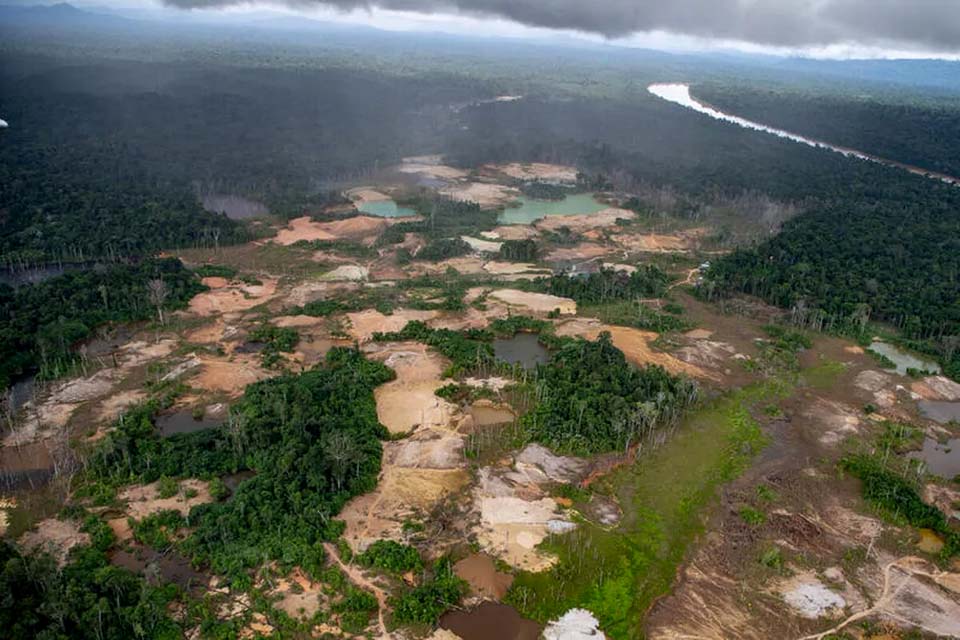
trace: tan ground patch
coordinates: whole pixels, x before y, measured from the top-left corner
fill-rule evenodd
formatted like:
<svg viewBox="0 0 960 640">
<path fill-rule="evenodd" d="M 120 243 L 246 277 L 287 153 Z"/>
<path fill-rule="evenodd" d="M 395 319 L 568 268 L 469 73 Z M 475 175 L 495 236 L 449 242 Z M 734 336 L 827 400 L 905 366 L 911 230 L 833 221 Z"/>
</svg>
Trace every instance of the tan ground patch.
<svg viewBox="0 0 960 640">
<path fill-rule="evenodd" d="M 107 398 L 102 401 L 96 415 L 96 419 L 100 422 L 112 422 L 118 418 L 124 411 L 137 404 L 146 398 L 146 393 L 142 390 L 137 389 L 118 393 Z"/>
<path fill-rule="evenodd" d="M 198 294 L 190 301 L 189 310 L 193 313 L 200 316 L 213 316 L 238 311 L 248 310 L 269 300 L 275 295 L 277 284 L 276 279 L 263 279 L 261 285 L 232 284 L 226 287 Z"/>
<path fill-rule="evenodd" d="M 103 369 L 86 378 L 78 378 L 57 384 L 49 394 L 36 405 L 33 400 L 26 402 L 22 410 L 23 418 L 12 431 L 3 438 L 3 446 L 18 446 L 49 437 L 64 428 L 75 410 L 83 403 L 100 397 L 108 393 L 122 376 L 120 369 Z"/>
<path fill-rule="evenodd" d="M 677 358 L 695 366 L 707 368 L 721 368 L 725 366 L 728 360 L 737 354 L 736 349 L 731 345 L 723 342 L 707 340 L 696 340 L 691 344 L 675 351 Z"/>
<path fill-rule="evenodd" d="M 404 343 L 371 344 L 368 349 L 368 357 L 381 361 L 396 372 L 397 379 L 377 387 L 374 392 L 379 420 L 392 432 L 400 433 L 409 431 L 416 426 L 445 428 L 449 426 L 457 408 L 433 394 L 443 384 L 441 377 L 447 363 L 443 358 L 421 343 L 403 342 Z"/>
<path fill-rule="evenodd" d="M 483 169 L 490 169 L 519 180 L 530 181 L 536 180 L 556 182 L 575 183 L 577 179 L 577 171 L 576 167 L 543 163 L 509 163 L 497 165 L 487 165 Z"/>
<path fill-rule="evenodd" d="M 960 520 L 960 490 L 954 489 L 950 487 L 931 483 L 929 483 L 924 486 L 923 497 L 924 501 L 931 505 L 935 506 L 945 513 L 950 519 Z"/>
<path fill-rule="evenodd" d="M 229 283 L 228 279 L 221 277 L 205 277 L 201 279 L 201 283 L 212 289 L 218 289 L 226 287 Z"/>
<path fill-rule="evenodd" d="M 397 170 L 402 173 L 422 175 L 431 178 L 442 180 L 458 180 L 465 179 L 470 173 L 465 170 L 441 164 L 442 160 L 439 156 L 419 156 L 415 157 L 404 158 L 402 163 Z"/>
<path fill-rule="evenodd" d="M 610 207 L 591 214 L 583 214 L 564 216 L 546 216 L 536 221 L 533 225 L 539 230 L 547 230 L 556 231 L 562 227 L 568 228 L 575 233 L 584 233 L 593 230 L 616 226 L 617 219 L 633 219 L 637 215 L 632 211 L 614 207 Z"/>
<path fill-rule="evenodd" d="M 484 266 L 487 262 L 478 256 L 459 256 L 434 263 L 430 262 L 418 262 L 413 266 L 413 274 L 425 274 L 442 275 L 451 267 L 460 273 L 466 275 L 474 275 L 484 273 Z"/>
<path fill-rule="evenodd" d="M 362 343 L 369 342 L 375 332 L 396 332 L 402 330 L 410 321 L 417 320 L 426 322 L 440 316 L 438 311 L 425 311 L 401 309 L 396 310 L 390 315 L 385 315 L 372 309 L 359 312 L 345 314 L 350 323 L 349 333 L 353 338 Z"/>
<path fill-rule="evenodd" d="M 326 318 L 322 317 L 305 315 L 295 315 L 291 316 L 278 316 L 271 319 L 270 323 L 278 327 L 285 328 L 309 328 L 321 326 L 325 324 Z"/>
<path fill-rule="evenodd" d="M 269 595 L 279 598 L 272 603 L 274 607 L 285 612 L 294 619 L 310 619 L 319 610 L 322 597 L 322 584 L 314 582 L 307 577 L 299 568 L 295 568 L 289 577 L 279 579 Z"/>
<path fill-rule="evenodd" d="M 694 329 L 689 331 L 684 334 L 685 337 L 696 340 L 703 340 L 708 339 L 715 333 L 711 330 L 699 328 L 700 329 Z"/>
<path fill-rule="evenodd" d="M 285 296 L 285 303 L 292 306 L 302 306 L 310 302 L 328 298 L 335 294 L 352 291 L 356 290 L 360 285 L 355 283 L 343 282 L 311 281 L 307 281 L 294 286 Z"/>
<path fill-rule="evenodd" d="M 391 466 L 424 469 L 458 469 L 466 466 L 463 454 L 464 442 L 463 437 L 443 430 L 429 429 L 418 429 L 415 434 L 398 441 L 384 443 L 383 463 Z"/>
<path fill-rule="evenodd" d="M 483 208 L 493 208 L 505 205 L 515 200 L 519 195 L 519 190 L 497 184 L 470 182 L 465 184 L 448 187 L 440 190 L 441 194 L 457 200 L 475 202 Z"/>
<path fill-rule="evenodd" d="M 535 238 L 540 235 L 538 230 L 532 226 L 524 225 L 507 225 L 503 226 L 499 226 L 490 231 L 480 233 L 481 236 L 493 240 L 522 240 Z"/>
<path fill-rule="evenodd" d="M 356 203 L 385 201 L 393 199 L 388 195 L 383 193 L 371 187 L 357 187 L 346 192 L 347 197 Z"/>
<path fill-rule="evenodd" d="M 563 513 L 554 499 L 546 495 L 542 488 L 545 484 L 571 481 L 581 477 L 587 468 L 583 460 L 554 455 L 540 445 L 529 445 L 515 457 L 510 467 L 484 467 L 479 470 L 479 481 L 473 492 L 474 506 L 478 519 L 474 532 L 482 549 L 514 567 L 530 571 L 543 571 L 556 563 L 556 557 L 536 547 L 551 533 L 564 533 L 576 527 Z"/>
<path fill-rule="evenodd" d="M 475 251 L 492 253 L 496 253 L 500 251 L 503 242 L 501 242 L 480 239 L 465 235 L 461 235 L 460 238 L 469 245 Z"/>
<path fill-rule="evenodd" d="M 497 571 L 494 561 L 488 554 L 476 553 L 461 560 L 454 565 L 454 570 L 458 577 L 464 580 L 469 584 L 472 594 L 482 599 L 488 599 L 499 600 L 503 598 L 513 581 L 513 576 Z"/>
<path fill-rule="evenodd" d="M 133 532 L 128 520 L 127 517 L 121 517 L 107 520 L 107 523 L 119 541 L 122 542 L 133 539 Z"/>
<path fill-rule="evenodd" d="M 322 275 L 322 279 L 329 281 L 362 281 L 369 279 L 369 270 L 365 267 L 357 265 L 342 265 Z"/>
<path fill-rule="evenodd" d="M 56 559 L 58 566 L 65 566 L 69 552 L 74 546 L 90 544 L 90 534 L 80 532 L 78 523 L 72 520 L 62 520 L 51 518 L 38 522 L 34 528 L 22 535 L 19 539 L 20 546 L 26 550 L 41 550 L 46 552 Z"/>
<path fill-rule="evenodd" d="M 311 241 L 315 240 L 326 241 L 336 240 L 336 236 L 325 230 L 320 223 L 314 221 L 308 215 L 290 220 L 287 227 L 279 230 L 277 234 L 273 239 L 275 243 L 286 246 L 292 245 L 300 241 Z"/>
<path fill-rule="evenodd" d="M 230 360 L 204 355 L 197 357 L 200 363 L 199 372 L 191 381 L 190 385 L 214 392 L 223 392 L 235 397 L 240 396 L 247 385 L 277 374 L 267 371 L 260 367 L 255 354 L 235 354 Z"/>
<path fill-rule="evenodd" d="M 844 347 L 844 352 L 856 355 L 860 355 L 864 354 L 864 350 L 862 347 L 855 345 L 848 345 Z"/>
<path fill-rule="evenodd" d="M 814 619 L 825 617 L 835 617 L 843 611 L 847 604 L 843 596 L 830 589 L 819 580 L 813 571 L 799 573 L 779 582 L 774 587 L 774 592 L 780 595 L 788 606 L 798 615 L 805 618 Z"/>
<path fill-rule="evenodd" d="M 510 275 L 524 273 L 532 273 L 538 275 L 550 275 L 553 271 L 541 268 L 532 263 L 516 263 L 510 262 L 488 261 L 483 266 L 483 270 L 492 275 Z"/>
<path fill-rule="evenodd" d="M 610 253 L 612 249 L 595 243 L 585 242 L 572 247 L 565 247 L 557 248 L 549 252 L 545 258 L 549 261 L 562 261 L 589 260 Z"/>
<path fill-rule="evenodd" d="M 805 409 L 803 414 L 819 433 L 815 434 L 821 443 L 828 446 L 836 446 L 848 437 L 857 434 L 861 423 L 857 413 L 853 408 L 836 401 L 816 398 Z"/>
<path fill-rule="evenodd" d="M 346 523 L 344 537 L 355 551 L 362 551 L 373 542 L 380 539 L 404 540 L 403 522 L 408 519 L 419 519 L 426 515 L 444 499 L 461 491 L 469 483 L 469 475 L 464 469 L 430 469 L 387 467 L 382 473 L 376 490 L 353 499 L 344 508 L 338 517 Z"/>
<path fill-rule="evenodd" d="M 960 401 L 960 384 L 943 376 L 931 376 L 918 381 L 911 384 L 911 390 L 927 400 Z"/>
<path fill-rule="evenodd" d="M 699 378 L 718 379 L 717 374 L 705 370 L 698 366 L 683 361 L 670 354 L 654 350 L 649 344 L 658 338 L 657 333 L 630 328 L 603 324 L 596 320 L 583 318 L 575 318 L 557 323 L 556 333 L 560 336 L 573 336 L 595 341 L 602 331 L 609 331 L 614 345 L 621 350 L 629 361 L 637 365 L 658 364 L 673 373 L 680 373 Z"/>
<path fill-rule="evenodd" d="M 189 332 L 185 336 L 187 341 L 196 344 L 211 344 L 219 342 L 224 338 L 225 328 L 225 323 L 220 316 L 210 323 Z"/>
<path fill-rule="evenodd" d="M 696 247 L 696 240 L 689 236 L 677 234 L 673 235 L 655 234 L 624 234 L 612 235 L 612 240 L 628 251 L 662 253 L 682 252 L 690 250 Z"/>
<path fill-rule="evenodd" d="M 534 293 L 511 289 L 499 289 L 491 292 L 490 297 L 500 301 L 511 307 L 516 307 L 530 312 L 546 314 L 555 309 L 559 309 L 561 314 L 569 315 L 576 314 L 577 309 L 576 302 L 570 299 L 541 293 Z"/>
<path fill-rule="evenodd" d="M 489 325 L 489 320 L 487 316 L 479 310 L 469 306 L 465 311 L 454 313 L 446 313 L 432 320 L 428 321 L 428 325 L 432 328 L 442 328 L 456 330 L 462 330 L 474 328 L 484 328 Z"/>
<path fill-rule="evenodd" d="M 372 241 L 382 233 L 384 229 L 395 222 L 397 218 L 391 219 L 379 217 L 362 215 L 318 224 L 318 228 L 329 234 L 335 239 L 341 239 L 361 241 Z"/>
<path fill-rule="evenodd" d="M 477 541 L 484 550 L 516 568 L 533 572 L 545 571 L 556 563 L 556 557 L 536 548 L 547 536 L 549 523 L 559 519 L 558 506 L 553 499 L 546 497 L 536 500 L 526 500 L 513 496 L 481 496 L 476 499 L 480 515 L 480 525 L 476 533 Z"/>
<path fill-rule="evenodd" d="M 127 502 L 126 513 L 137 520 L 165 510 L 175 510 L 186 516 L 194 505 L 213 502 L 207 482 L 196 479 L 187 479 L 180 482 L 180 490 L 175 496 L 168 498 L 160 498 L 158 494 L 158 487 L 159 481 L 145 485 L 136 485 L 126 488 L 117 495 L 119 499 Z M 196 491 L 197 495 L 188 499 L 184 493 L 189 489 Z"/>
</svg>

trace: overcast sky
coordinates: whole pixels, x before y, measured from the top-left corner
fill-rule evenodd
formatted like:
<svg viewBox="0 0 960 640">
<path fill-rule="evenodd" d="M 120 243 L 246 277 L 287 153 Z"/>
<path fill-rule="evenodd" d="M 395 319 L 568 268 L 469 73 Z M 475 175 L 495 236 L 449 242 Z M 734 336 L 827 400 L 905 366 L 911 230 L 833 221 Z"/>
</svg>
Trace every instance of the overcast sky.
<svg viewBox="0 0 960 640">
<path fill-rule="evenodd" d="M 387 29 L 422 29 L 492 35 L 541 36 L 556 33 L 629 45 L 674 49 L 705 49 L 726 48 L 775 53 L 801 53 L 822 57 L 960 57 L 960 0 L 275 0 L 272 6 L 320 18 L 369 24 Z M 266 2 L 253 4 L 240 0 L 155 0 L 180 9 L 200 8 L 233 12 L 270 7 Z"/>
</svg>

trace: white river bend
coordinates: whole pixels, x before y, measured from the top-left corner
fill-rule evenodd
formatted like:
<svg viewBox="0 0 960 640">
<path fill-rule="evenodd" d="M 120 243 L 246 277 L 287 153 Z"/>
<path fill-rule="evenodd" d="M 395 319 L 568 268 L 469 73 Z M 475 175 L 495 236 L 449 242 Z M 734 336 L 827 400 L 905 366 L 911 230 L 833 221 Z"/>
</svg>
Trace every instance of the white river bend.
<svg viewBox="0 0 960 640">
<path fill-rule="evenodd" d="M 735 124 L 741 127 L 767 133 L 812 147 L 826 149 L 849 157 L 853 157 L 904 170 L 908 172 L 955 185 L 960 185 L 960 179 L 899 162 L 882 158 L 857 150 L 838 146 L 790 132 L 772 127 L 737 116 L 724 113 L 709 105 L 699 101 L 691 95 L 689 85 L 680 83 L 662 83 L 649 85 L 648 91 L 657 97 L 693 110 L 715 119 Z"/>
</svg>

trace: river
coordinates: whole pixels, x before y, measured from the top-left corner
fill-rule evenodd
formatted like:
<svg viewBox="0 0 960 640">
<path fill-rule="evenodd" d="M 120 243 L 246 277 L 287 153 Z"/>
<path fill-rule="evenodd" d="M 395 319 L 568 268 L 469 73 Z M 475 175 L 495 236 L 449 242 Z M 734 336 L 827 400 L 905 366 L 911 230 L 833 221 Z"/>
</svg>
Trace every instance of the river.
<svg viewBox="0 0 960 640">
<path fill-rule="evenodd" d="M 732 123 L 745 128 L 767 133 L 799 143 L 836 152 L 848 157 L 853 157 L 904 170 L 908 172 L 955 185 L 960 184 L 959 178 L 927 170 L 914 166 L 883 158 L 851 148 L 842 147 L 756 122 L 722 112 L 710 105 L 700 101 L 691 95 L 689 85 L 680 83 L 656 83 L 648 86 L 648 91 L 657 97 L 693 110 L 718 120 Z"/>
</svg>

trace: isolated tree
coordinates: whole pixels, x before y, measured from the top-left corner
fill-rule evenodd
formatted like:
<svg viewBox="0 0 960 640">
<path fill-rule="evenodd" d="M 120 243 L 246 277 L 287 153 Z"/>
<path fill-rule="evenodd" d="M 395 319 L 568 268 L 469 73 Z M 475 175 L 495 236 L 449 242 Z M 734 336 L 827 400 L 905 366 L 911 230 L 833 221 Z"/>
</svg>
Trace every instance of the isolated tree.
<svg viewBox="0 0 960 640">
<path fill-rule="evenodd" d="M 329 434 L 326 439 L 324 450 L 325 457 L 331 468 L 338 490 L 342 489 L 343 482 L 350 467 L 358 457 L 357 444 L 348 432 L 342 431 L 336 431 Z"/>
<path fill-rule="evenodd" d="M 163 306 L 169 294 L 169 289 L 165 281 L 159 278 L 149 280 L 147 284 L 149 300 L 157 309 L 158 317 L 161 325 L 164 325 Z"/>
</svg>

